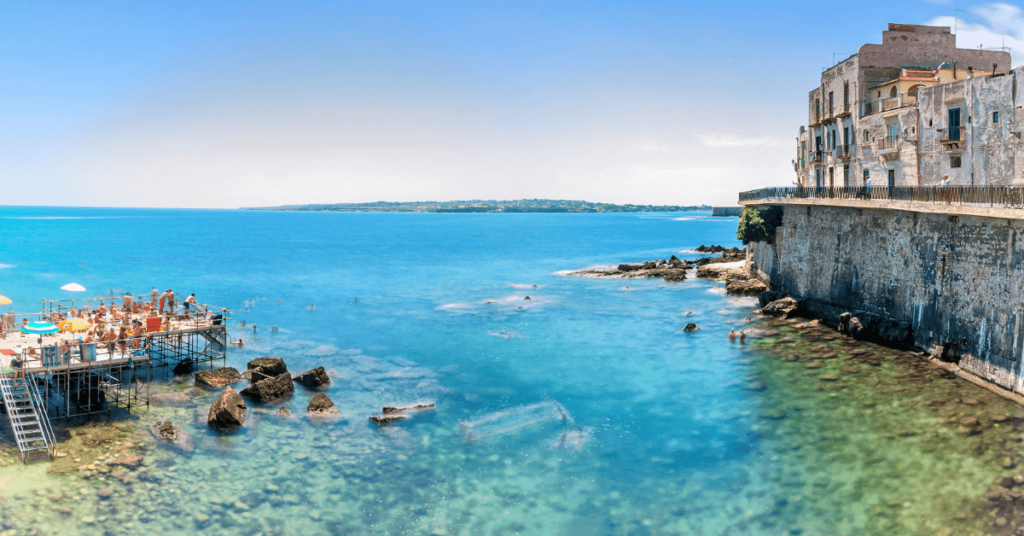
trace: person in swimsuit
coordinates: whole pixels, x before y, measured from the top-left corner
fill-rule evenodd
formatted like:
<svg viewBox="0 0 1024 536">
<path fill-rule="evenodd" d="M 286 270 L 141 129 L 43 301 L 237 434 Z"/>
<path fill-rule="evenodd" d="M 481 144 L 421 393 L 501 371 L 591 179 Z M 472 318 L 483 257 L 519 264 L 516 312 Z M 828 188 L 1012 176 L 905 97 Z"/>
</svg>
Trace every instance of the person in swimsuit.
<svg viewBox="0 0 1024 536">
<path fill-rule="evenodd" d="M 170 315 L 174 315 L 175 307 L 175 295 L 172 289 L 168 289 L 167 294 L 168 308 L 169 306 L 168 313 Z"/>
<path fill-rule="evenodd" d="M 24 363 L 22 359 L 23 355 L 19 353 L 13 356 L 10 362 L 10 366 L 11 366 L 14 372 L 14 386 L 17 386 L 19 377 L 22 380 L 21 383 L 25 384 L 25 376 L 23 367 Z"/>
<path fill-rule="evenodd" d="M 164 309 L 170 289 L 168 289 L 160 295 L 159 301 L 159 305 L 158 314 L 163 314 Z"/>
</svg>

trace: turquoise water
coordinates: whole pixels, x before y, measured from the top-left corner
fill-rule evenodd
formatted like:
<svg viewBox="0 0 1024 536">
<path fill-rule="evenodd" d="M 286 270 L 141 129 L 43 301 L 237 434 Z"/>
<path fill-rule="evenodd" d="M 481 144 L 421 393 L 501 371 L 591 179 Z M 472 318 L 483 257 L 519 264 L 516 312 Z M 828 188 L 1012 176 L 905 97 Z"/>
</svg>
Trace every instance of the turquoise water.
<svg viewBox="0 0 1024 536">
<path fill-rule="evenodd" d="M 190 378 L 169 379 L 154 388 L 185 395 L 181 399 L 96 428 L 95 449 L 143 454 L 143 466 L 114 476 L 87 468 L 49 476 L 38 466 L 11 466 L 0 471 L 0 491 L 9 498 L 0 509 L 11 530 L 62 533 L 361 534 L 932 534 L 949 526 L 974 530 L 987 485 L 1002 472 L 1001 455 L 997 434 L 1015 432 L 1015 407 L 957 379 L 955 386 L 986 402 L 986 410 L 1012 416 L 979 435 L 956 435 L 955 413 L 939 417 L 917 402 L 909 412 L 886 382 L 905 382 L 893 358 L 876 369 L 873 387 L 846 378 L 823 391 L 815 369 L 782 360 L 767 343 L 729 344 L 727 330 L 748 324 L 782 329 L 810 347 L 830 334 L 753 321 L 754 300 L 725 297 L 721 283 L 708 281 L 606 280 L 566 277 L 557 271 L 667 257 L 703 244 L 735 245 L 735 218 L 711 218 L 704 214 L 359 214 L 35 208 L 2 208 L 0 212 L 0 292 L 13 299 L 18 312 L 36 311 L 42 297 L 63 297 L 59 286 L 75 280 L 96 296 L 168 288 L 232 310 L 231 338 L 245 338 L 244 349 L 230 348 L 228 365 L 243 369 L 247 360 L 264 355 L 282 356 L 294 373 L 322 365 L 335 374 L 327 392 L 343 414 L 335 420 L 310 420 L 303 415 L 313 394 L 300 388 L 290 400 L 252 407 L 246 427 L 233 434 L 215 434 L 205 427 L 205 413 L 218 391 L 194 389 Z M 176 453 L 154 442 L 143 426 L 168 417 L 195 436 L 195 453 Z M 435 401 L 437 409 L 382 429 L 366 420 L 383 406 Z M 926 442 L 905 444 L 889 427 L 946 426 L 954 453 Z M 951 487 L 931 477 L 937 468 L 971 483 Z M 65 447 L 84 465 L 83 437 Z M 934 496 L 903 508 L 905 493 Z M 947 383 L 928 383 L 920 392 L 949 392 Z M 285 419 L 273 413 L 283 405 L 298 417 Z M 693 334 L 681 331 L 688 321 L 702 328 Z M 968 514 L 955 519 L 953 501 Z M 951 381 L 924 374 L 921 382 Z"/>
</svg>

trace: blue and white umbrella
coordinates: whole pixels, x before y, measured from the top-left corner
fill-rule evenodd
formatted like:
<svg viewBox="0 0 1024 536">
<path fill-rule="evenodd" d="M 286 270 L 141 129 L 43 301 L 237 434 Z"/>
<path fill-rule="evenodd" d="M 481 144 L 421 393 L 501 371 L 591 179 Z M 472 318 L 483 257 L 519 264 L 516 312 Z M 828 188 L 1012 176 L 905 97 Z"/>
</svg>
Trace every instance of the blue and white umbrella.
<svg viewBox="0 0 1024 536">
<path fill-rule="evenodd" d="M 22 332 L 28 334 L 36 334 L 40 335 L 57 333 L 60 331 L 57 326 L 50 322 L 30 322 L 28 325 L 20 327 Z"/>
</svg>

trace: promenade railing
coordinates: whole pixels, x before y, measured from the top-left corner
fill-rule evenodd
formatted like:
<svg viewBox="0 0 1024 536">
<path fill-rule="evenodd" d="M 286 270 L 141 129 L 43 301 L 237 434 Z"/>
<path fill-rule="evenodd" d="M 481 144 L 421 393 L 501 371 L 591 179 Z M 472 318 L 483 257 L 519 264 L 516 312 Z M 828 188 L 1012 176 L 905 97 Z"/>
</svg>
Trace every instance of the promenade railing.
<svg viewBox="0 0 1024 536">
<path fill-rule="evenodd" d="M 892 201 L 930 203 L 939 204 L 1024 209 L 1024 186 L 932 186 L 920 187 L 898 186 L 868 187 L 773 187 L 743 192 L 739 193 L 739 202 L 797 199 L 842 199 Z"/>
</svg>

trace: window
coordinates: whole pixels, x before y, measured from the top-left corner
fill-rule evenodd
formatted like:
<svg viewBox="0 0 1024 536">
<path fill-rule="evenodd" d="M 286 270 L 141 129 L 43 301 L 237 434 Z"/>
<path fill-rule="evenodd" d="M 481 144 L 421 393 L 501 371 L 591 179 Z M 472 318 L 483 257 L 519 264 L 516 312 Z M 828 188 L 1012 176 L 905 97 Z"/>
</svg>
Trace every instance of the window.
<svg viewBox="0 0 1024 536">
<path fill-rule="evenodd" d="M 897 97 L 897 86 L 896 88 L 895 86 L 891 88 L 890 94 L 890 98 L 894 98 Z"/>
<path fill-rule="evenodd" d="M 960 141 L 960 126 L 961 112 L 960 108 L 953 108 L 948 110 L 948 140 L 953 141 Z"/>
<path fill-rule="evenodd" d="M 849 83 L 845 81 L 844 86 L 844 107 L 848 107 L 850 102 L 849 95 Z"/>
<path fill-rule="evenodd" d="M 870 141 L 869 138 L 869 133 L 868 131 L 864 131 L 864 143 L 868 143 Z"/>
<path fill-rule="evenodd" d="M 931 119 L 929 119 L 929 127 L 931 128 L 933 125 L 933 120 Z"/>
<path fill-rule="evenodd" d="M 869 169 L 865 168 L 863 171 L 863 180 L 866 185 L 869 180 L 870 180 L 870 174 Z"/>
<path fill-rule="evenodd" d="M 997 111 L 995 112 L 993 112 L 993 124 L 998 124 L 999 120 L 999 112 Z"/>
<path fill-rule="evenodd" d="M 951 156 L 950 159 L 950 167 L 953 168 L 960 168 L 961 166 L 961 157 L 959 156 Z"/>
<path fill-rule="evenodd" d="M 820 116 L 820 99 L 816 99 L 815 102 L 815 112 L 816 118 Z"/>
</svg>

